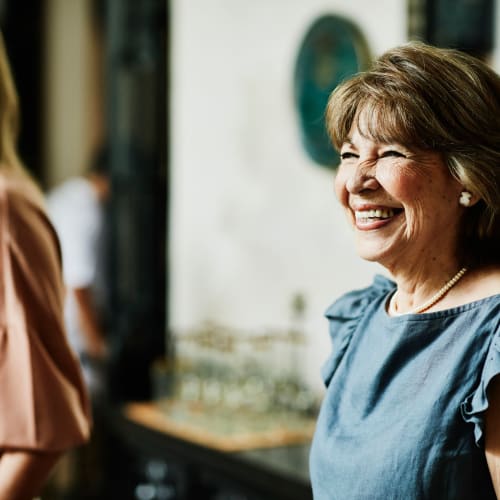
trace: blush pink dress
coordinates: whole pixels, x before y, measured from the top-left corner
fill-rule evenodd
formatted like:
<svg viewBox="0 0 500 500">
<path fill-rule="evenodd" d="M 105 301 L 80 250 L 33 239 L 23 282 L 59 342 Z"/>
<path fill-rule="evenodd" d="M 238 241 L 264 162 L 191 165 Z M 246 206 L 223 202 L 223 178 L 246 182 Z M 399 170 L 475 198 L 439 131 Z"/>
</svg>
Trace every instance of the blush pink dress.
<svg viewBox="0 0 500 500">
<path fill-rule="evenodd" d="M 84 443 L 89 437 L 91 421 L 90 407 L 78 362 L 66 339 L 63 316 L 63 308 L 65 292 L 62 279 L 61 256 L 57 237 L 45 213 L 43 196 L 29 179 L 22 173 L 7 173 L 0 171 L 0 449 L 17 449 L 47 451 L 61 451 Z"/>
</svg>

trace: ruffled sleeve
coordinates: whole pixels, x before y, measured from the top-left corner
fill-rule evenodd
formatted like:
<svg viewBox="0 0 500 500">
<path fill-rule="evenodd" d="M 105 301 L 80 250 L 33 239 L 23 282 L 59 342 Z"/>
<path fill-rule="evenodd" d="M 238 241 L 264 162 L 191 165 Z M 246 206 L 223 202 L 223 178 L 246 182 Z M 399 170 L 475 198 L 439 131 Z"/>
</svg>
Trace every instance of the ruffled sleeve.
<svg viewBox="0 0 500 500">
<path fill-rule="evenodd" d="M 376 275 L 372 284 L 366 288 L 349 292 L 336 301 L 326 310 L 325 315 L 329 322 L 329 330 L 332 343 L 332 353 L 323 365 L 321 369 L 321 375 L 325 385 L 328 386 L 330 381 L 334 374 L 347 349 L 358 324 L 368 304 L 377 296 L 388 292 L 395 287 L 394 283 L 388 279 L 380 275 Z"/>
<path fill-rule="evenodd" d="M 490 383 L 494 377 L 500 375 L 500 325 L 498 325 L 496 331 L 493 336 L 483 368 L 480 381 L 478 385 L 472 394 L 468 396 L 461 406 L 462 415 L 465 421 L 474 425 L 474 431 L 475 441 L 478 446 L 481 445 L 484 429 L 484 412 L 488 409 L 489 405 L 487 391 Z"/>
<path fill-rule="evenodd" d="M 66 339 L 63 316 L 64 290 L 62 283 L 60 252 L 55 234 L 37 197 L 38 192 L 27 181 L 13 186 L 6 180 L 0 177 L 0 448 L 61 451 L 83 443 L 88 439 L 90 431 L 90 407 L 78 362 Z"/>
</svg>

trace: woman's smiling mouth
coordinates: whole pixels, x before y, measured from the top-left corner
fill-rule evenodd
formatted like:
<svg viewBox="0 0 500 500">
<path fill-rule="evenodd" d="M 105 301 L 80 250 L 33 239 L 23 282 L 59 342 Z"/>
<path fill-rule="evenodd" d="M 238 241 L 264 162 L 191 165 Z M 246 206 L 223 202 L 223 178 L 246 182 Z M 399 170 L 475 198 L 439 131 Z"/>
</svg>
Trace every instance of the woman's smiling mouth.
<svg viewBox="0 0 500 500">
<path fill-rule="evenodd" d="M 376 229 L 388 223 L 397 215 L 402 212 L 402 209 L 386 208 L 371 208 L 369 209 L 362 209 L 354 210 L 355 222 L 357 228 L 367 230 L 372 229 Z"/>
</svg>

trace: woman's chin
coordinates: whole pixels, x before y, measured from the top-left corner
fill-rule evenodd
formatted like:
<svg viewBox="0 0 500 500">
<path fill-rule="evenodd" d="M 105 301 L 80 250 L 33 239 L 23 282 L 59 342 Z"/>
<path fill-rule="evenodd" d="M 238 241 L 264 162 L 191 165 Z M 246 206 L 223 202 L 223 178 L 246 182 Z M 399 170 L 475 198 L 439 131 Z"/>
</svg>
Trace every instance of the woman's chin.
<svg viewBox="0 0 500 500">
<path fill-rule="evenodd" d="M 359 257 L 364 260 L 370 262 L 372 262 L 381 263 L 380 259 L 377 256 L 370 253 L 368 253 L 358 252 Z"/>
<path fill-rule="evenodd" d="M 371 262 L 375 262 L 383 265 L 385 260 L 390 257 L 390 251 L 384 248 L 380 245 L 369 245 L 358 242 L 356 249 L 358 256 L 364 260 Z"/>
</svg>

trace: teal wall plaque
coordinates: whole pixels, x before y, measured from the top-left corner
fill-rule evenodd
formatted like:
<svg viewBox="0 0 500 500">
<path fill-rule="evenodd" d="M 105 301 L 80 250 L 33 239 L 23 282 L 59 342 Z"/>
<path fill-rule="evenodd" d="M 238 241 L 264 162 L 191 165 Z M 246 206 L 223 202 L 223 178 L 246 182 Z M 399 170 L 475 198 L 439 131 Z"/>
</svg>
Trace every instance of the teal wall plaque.
<svg viewBox="0 0 500 500">
<path fill-rule="evenodd" d="M 302 143 L 306 151 L 315 163 L 328 168 L 336 168 L 339 157 L 331 145 L 325 130 L 324 114 L 329 95 L 336 86 L 344 79 L 366 68 L 371 60 L 369 48 L 365 38 L 358 27 L 349 20 L 333 15 L 325 15 L 316 20 L 309 29 L 304 38 L 300 47 L 296 61 L 294 77 L 294 97 L 300 125 Z"/>
</svg>

